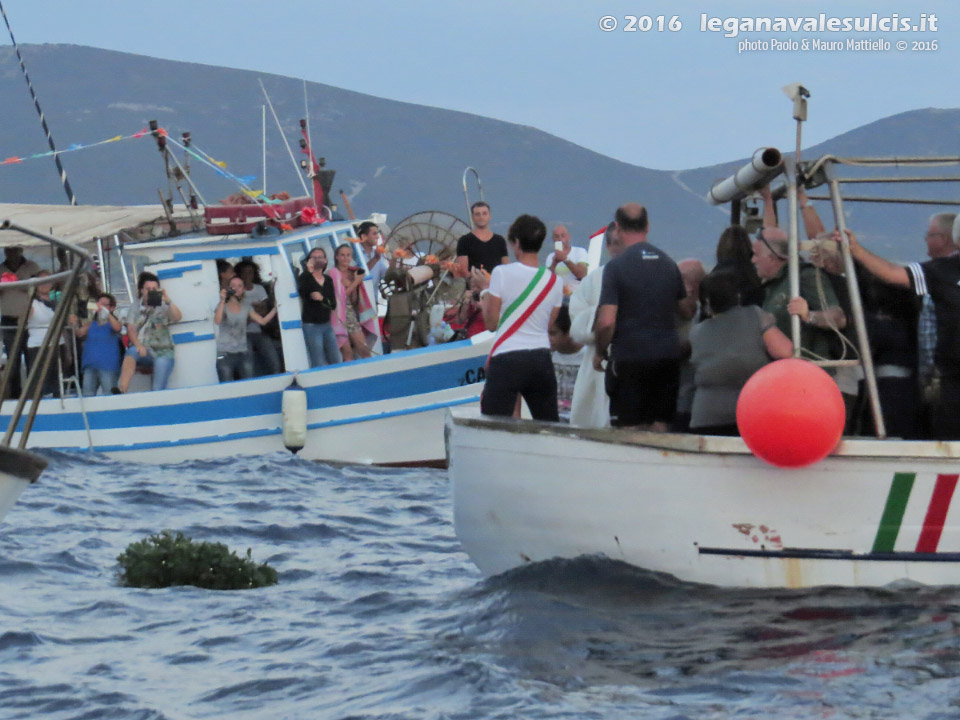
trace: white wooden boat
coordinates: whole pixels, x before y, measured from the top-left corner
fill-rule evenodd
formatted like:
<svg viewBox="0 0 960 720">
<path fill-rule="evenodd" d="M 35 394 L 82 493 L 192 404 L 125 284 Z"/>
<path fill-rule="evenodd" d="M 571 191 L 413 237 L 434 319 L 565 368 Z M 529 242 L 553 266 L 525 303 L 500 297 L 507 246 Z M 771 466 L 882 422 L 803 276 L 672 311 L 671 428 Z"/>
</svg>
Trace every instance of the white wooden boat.
<svg viewBox="0 0 960 720">
<path fill-rule="evenodd" d="M 356 237 L 350 222 L 329 222 L 256 238 L 249 233 L 217 236 L 197 233 L 124 245 L 124 256 L 132 271 L 148 270 L 158 275 L 165 290 L 183 313 L 183 319 L 170 327 L 177 355 L 168 390 L 149 392 L 150 377 L 137 375 L 128 394 L 41 400 L 29 437 L 29 448 L 90 450 L 134 461 L 161 462 L 284 451 L 281 395 L 294 379 L 307 392 L 306 444 L 299 454 L 306 459 L 379 464 L 443 464 L 443 421 L 446 408 L 478 403 L 492 334 L 319 368 L 309 368 L 300 321 L 300 306 L 294 269 L 312 247 L 323 247 L 332 259 L 335 247 Z M 252 256 L 274 283 L 286 373 L 220 385 L 216 372 L 216 327 L 212 319 L 220 290 L 215 261 Z M 0 427 L 9 422 L 15 403 L 7 399 L 0 410 Z M 12 439 L 16 443 L 25 421 L 21 420 Z M 367 293 L 375 298 L 375 290 L 368 279 Z M 361 263 L 358 246 L 353 243 L 357 263 Z M 373 351 L 382 350 L 379 337 Z"/>
<path fill-rule="evenodd" d="M 3 519 L 25 489 L 38 478 L 47 464 L 45 460 L 36 454 L 12 448 L 0 446 L 0 522 Z"/>
<path fill-rule="evenodd" d="M 741 222 L 741 203 L 758 188 L 783 174 L 784 184 L 773 193 L 788 198 L 790 296 L 799 295 L 798 176 L 809 190 L 827 183 L 829 198 L 840 235 L 845 274 L 876 439 L 845 438 L 824 460 L 800 470 L 770 466 L 752 454 L 742 438 L 595 429 L 480 416 L 475 409 L 451 409 L 446 431 L 456 533 L 467 553 L 485 574 L 494 575 L 531 562 L 596 554 L 692 582 L 739 587 L 883 586 L 902 581 L 941 585 L 960 584 L 960 510 L 953 501 L 960 471 L 960 442 L 887 440 L 854 265 L 844 233 L 846 220 L 835 168 L 843 165 L 900 167 L 960 164 L 960 158 L 821 158 L 799 171 L 793 159 L 768 148 L 728 180 L 713 186 L 711 201 L 731 203 L 731 223 Z M 806 119 L 805 89 L 797 85 L 784 88 L 794 101 L 794 120 Z M 795 357 L 800 357 L 800 322 L 792 317 Z M 930 203 L 869 196 L 847 200 Z M 858 364 L 857 360 L 828 360 L 818 364 L 835 367 Z M 894 178 L 882 182 L 922 182 L 930 178 Z M 798 433 L 793 422 L 783 433 Z"/>
<path fill-rule="evenodd" d="M 928 584 L 960 584 L 960 503 L 954 500 L 960 465 L 960 443 L 846 439 L 831 456 L 810 468 L 790 470 L 773 467 L 754 457 L 741 439 L 594 429 L 481 416 L 477 410 L 457 409 L 450 412 L 446 428 L 457 537 L 482 572 L 491 576 L 531 562 L 596 554 L 688 581 L 738 587 L 882 586 L 902 580 Z"/>
</svg>

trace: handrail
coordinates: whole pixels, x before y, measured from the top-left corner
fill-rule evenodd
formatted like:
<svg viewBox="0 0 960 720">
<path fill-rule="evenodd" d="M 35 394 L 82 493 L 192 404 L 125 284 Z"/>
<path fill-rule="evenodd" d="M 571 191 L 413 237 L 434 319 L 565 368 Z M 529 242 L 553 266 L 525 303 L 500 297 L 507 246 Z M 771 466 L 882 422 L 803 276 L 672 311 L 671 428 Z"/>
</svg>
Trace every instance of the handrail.
<svg viewBox="0 0 960 720">
<path fill-rule="evenodd" d="M 27 380 L 18 399 L 2 441 L 2 446 L 9 447 L 22 417 L 24 408 L 30 394 L 31 406 L 19 439 L 19 448 L 25 448 L 38 410 L 43 389 L 43 382 L 49 371 L 53 355 L 59 352 L 60 338 L 83 271 L 92 262 L 90 253 L 76 245 L 22 226 L 5 219 L 0 224 L 0 230 L 12 230 L 48 242 L 53 246 L 67 250 L 75 259 L 73 266 L 68 270 L 49 275 L 0 284 L 0 293 L 16 289 L 30 289 L 29 299 L 32 306 L 36 285 L 50 284 L 65 278 L 66 284 L 59 303 L 27 376 Z M 16 358 L 8 358 L 8 365 L 0 382 L 0 404 L 6 391 Z M 20 350 L 17 341 L 21 338 L 26 326 L 29 312 L 25 312 L 19 322 L 14 348 Z"/>
</svg>

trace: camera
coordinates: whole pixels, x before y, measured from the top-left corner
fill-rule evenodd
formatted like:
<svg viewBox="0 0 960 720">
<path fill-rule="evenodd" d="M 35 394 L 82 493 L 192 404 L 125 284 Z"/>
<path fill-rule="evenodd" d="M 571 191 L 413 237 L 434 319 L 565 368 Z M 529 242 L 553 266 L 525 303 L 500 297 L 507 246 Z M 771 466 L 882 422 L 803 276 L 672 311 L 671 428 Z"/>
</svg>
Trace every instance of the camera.
<svg viewBox="0 0 960 720">
<path fill-rule="evenodd" d="M 361 267 L 353 266 L 352 265 L 349 269 L 359 275 L 363 275 L 365 273 L 365 269 Z"/>
<path fill-rule="evenodd" d="M 158 290 L 149 290 L 147 294 L 146 303 L 147 306 L 155 307 L 159 307 L 162 303 L 162 297 L 163 299 L 162 291 Z"/>
<path fill-rule="evenodd" d="M 235 290 L 231 288 L 227 288 L 229 289 L 226 289 L 226 298 L 228 299 L 236 296 L 237 294 Z"/>
</svg>

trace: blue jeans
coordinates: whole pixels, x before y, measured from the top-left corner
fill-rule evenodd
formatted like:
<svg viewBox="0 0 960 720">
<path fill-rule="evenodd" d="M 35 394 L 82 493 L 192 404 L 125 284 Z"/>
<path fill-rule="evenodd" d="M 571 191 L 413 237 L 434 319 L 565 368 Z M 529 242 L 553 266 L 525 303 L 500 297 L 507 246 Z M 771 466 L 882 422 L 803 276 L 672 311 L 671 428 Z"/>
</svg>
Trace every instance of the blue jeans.
<svg viewBox="0 0 960 720">
<path fill-rule="evenodd" d="M 218 355 L 216 363 L 218 376 L 220 383 L 229 382 L 239 379 L 247 379 L 253 377 L 253 358 L 249 352 L 244 352 L 240 353 L 226 353 Z"/>
<path fill-rule="evenodd" d="M 109 395 L 112 389 L 117 386 L 119 374 L 118 370 L 107 370 L 91 367 L 83 368 L 82 381 L 82 393 L 84 397 L 91 397 L 97 394 L 98 388 L 102 389 L 102 394 Z"/>
<path fill-rule="evenodd" d="M 257 376 L 279 374 L 283 368 L 276 348 L 271 337 L 262 332 L 252 333 L 247 332 L 247 338 L 248 346 L 254 362 L 254 372 Z"/>
<path fill-rule="evenodd" d="M 323 324 L 303 323 L 302 328 L 305 340 L 310 366 L 315 367 L 336 364 L 342 362 L 342 357 L 339 349 L 335 332 L 331 323 L 327 322 Z"/>
<path fill-rule="evenodd" d="M 146 357 L 141 357 L 137 349 L 134 345 L 130 345 L 127 349 L 125 355 L 134 358 L 138 367 L 153 367 L 152 386 L 153 391 L 166 389 L 170 376 L 173 371 L 175 359 L 171 356 L 155 357 L 152 351 L 148 347 Z"/>
</svg>

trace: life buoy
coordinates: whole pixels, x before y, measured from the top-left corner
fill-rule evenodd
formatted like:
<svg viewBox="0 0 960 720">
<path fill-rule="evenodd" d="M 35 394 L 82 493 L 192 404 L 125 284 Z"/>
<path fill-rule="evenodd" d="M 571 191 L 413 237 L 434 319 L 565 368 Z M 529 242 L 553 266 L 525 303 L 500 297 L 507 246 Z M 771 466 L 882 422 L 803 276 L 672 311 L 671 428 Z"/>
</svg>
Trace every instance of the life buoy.
<svg viewBox="0 0 960 720">
<path fill-rule="evenodd" d="M 305 446 L 307 430 L 306 424 L 307 408 L 307 394 L 304 388 L 297 383 L 295 375 L 293 381 L 282 393 L 282 436 L 285 447 L 295 454 Z"/>
</svg>

